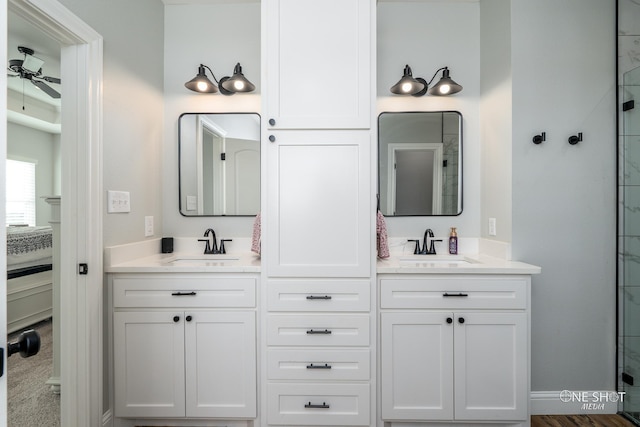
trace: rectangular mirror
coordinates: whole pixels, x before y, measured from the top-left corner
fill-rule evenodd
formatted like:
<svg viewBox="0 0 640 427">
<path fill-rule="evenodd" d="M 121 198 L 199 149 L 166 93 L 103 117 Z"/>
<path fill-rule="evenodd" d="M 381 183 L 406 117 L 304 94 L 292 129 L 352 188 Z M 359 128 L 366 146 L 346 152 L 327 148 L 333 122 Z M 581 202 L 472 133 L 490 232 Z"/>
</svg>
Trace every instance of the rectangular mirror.
<svg viewBox="0 0 640 427">
<path fill-rule="evenodd" d="M 440 111 L 438 112 L 385 112 L 380 114 L 378 120 L 378 185 L 380 209 L 384 216 L 454 216 L 462 213 L 462 115 L 455 111 Z"/>
<path fill-rule="evenodd" d="M 255 113 L 184 113 L 179 118 L 179 211 L 184 216 L 255 216 L 260 210 L 260 116 Z"/>
</svg>

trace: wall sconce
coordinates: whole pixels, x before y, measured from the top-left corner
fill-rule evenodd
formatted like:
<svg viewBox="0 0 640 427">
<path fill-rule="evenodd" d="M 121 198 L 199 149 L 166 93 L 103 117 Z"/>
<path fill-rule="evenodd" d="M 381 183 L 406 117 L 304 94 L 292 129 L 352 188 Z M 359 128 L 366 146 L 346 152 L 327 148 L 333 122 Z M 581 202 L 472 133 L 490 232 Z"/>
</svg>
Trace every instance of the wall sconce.
<svg viewBox="0 0 640 427">
<path fill-rule="evenodd" d="M 197 76 L 185 83 L 185 87 L 193 91 L 203 93 L 215 93 L 219 91 L 224 95 L 232 95 L 238 92 L 250 92 L 255 90 L 255 86 L 243 76 L 241 64 L 238 62 L 234 68 L 234 73 L 231 77 L 225 76 L 218 81 L 210 67 L 200 63 Z M 208 69 L 216 83 L 215 85 L 206 75 Z"/>
<path fill-rule="evenodd" d="M 429 82 L 420 77 L 414 78 L 410 66 L 406 65 L 404 69 L 403 77 L 393 86 L 390 89 L 391 93 L 403 95 L 422 96 L 428 93 L 435 96 L 445 96 L 454 94 L 460 92 L 464 88 L 450 78 L 448 67 L 443 67 L 437 70 Z M 442 76 L 438 82 L 433 87 L 429 88 L 439 71 L 442 71 Z"/>
</svg>

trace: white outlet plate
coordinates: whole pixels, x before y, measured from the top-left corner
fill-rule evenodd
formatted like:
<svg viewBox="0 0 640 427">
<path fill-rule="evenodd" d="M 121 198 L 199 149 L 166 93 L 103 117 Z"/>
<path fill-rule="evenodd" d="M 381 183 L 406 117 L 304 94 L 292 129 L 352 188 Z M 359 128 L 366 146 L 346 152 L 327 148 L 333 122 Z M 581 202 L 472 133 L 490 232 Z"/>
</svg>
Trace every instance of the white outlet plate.
<svg viewBox="0 0 640 427">
<path fill-rule="evenodd" d="M 130 204 L 130 193 L 125 191 L 114 191 L 110 190 L 106 193 L 108 197 L 107 204 L 108 213 L 127 213 L 131 211 Z"/>
<path fill-rule="evenodd" d="M 152 216 L 145 216 L 145 237 L 149 237 L 154 235 L 154 217 Z"/>
<path fill-rule="evenodd" d="M 488 232 L 490 236 L 495 236 L 497 235 L 496 224 L 496 218 L 489 218 L 489 228 Z"/>
</svg>

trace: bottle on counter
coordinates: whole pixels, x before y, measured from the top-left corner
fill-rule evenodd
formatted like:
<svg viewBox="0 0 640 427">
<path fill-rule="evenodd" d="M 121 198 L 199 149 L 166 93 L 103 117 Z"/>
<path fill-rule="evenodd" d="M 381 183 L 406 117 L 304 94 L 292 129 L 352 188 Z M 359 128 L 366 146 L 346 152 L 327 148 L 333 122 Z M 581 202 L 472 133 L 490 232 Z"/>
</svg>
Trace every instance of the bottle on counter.
<svg viewBox="0 0 640 427">
<path fill-rule="evenodd" d="M 458 241 L 456 229 L 457 228 L 453 227 L 451 229 L 449 240 L 449 253 L 453 255 L 457 254 L 458 252 Z"/>
</svg>

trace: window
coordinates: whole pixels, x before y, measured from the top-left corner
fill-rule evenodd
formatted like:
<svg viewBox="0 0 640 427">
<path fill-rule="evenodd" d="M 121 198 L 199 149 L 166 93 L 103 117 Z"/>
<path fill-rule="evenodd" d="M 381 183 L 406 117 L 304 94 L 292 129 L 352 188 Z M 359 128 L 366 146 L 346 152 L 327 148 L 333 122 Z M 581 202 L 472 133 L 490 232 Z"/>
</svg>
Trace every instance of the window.
<svg viewBox="0 0 640 427">
<path fill-rule="evenodd" d="M 7 159 L 6 172 L 6 225 L 21 225 L 36 226 L 36 202 L 35 179 L 35 162 L 12 160 Z"/>
</svg>

